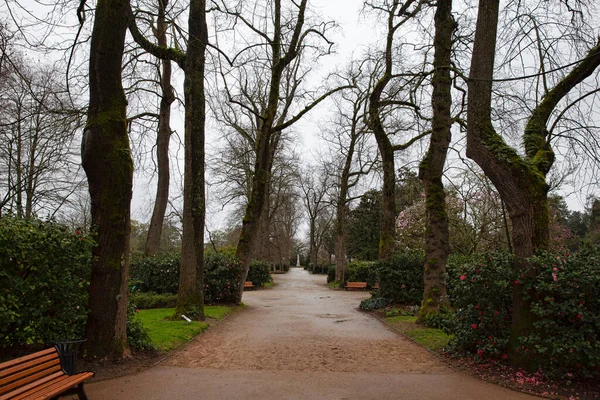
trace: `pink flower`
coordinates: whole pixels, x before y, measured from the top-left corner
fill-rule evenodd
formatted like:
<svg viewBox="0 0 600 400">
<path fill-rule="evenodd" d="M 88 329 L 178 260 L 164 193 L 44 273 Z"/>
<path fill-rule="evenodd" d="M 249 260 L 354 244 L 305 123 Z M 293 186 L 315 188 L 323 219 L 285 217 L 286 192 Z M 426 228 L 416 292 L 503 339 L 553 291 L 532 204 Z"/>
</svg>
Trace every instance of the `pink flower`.
<svg viewBox="0 0 600 400">
<path fill-rule="evenodd" d="M 480 349 L 477 351 L 477 353 L 479 356 L 483 356 L 484 352 L 484 350 Z"/>
<path fill-rule="evenodd" d="M 557 275 L 556 273 L 552 273 L 553 280 L 556 282 L 558 281 Z"/>
<path fill-rule="evenodd" d="M 518 279 L 517 281 L 516 279 L 514 282 L 515 285 L 518 285 L 519 283 Z"/>
<path fill-rule="evenodd" d="M 508 355 L 507 354 L 503 354 L 502 358 L 505 359 L 509 358 L 508 357 Z"/>
<path fill-rule="evenodd" d="M 471 325 L 472 329 L 476 329 L 477 328 L 477 324 L 473 324 Z"/>
<path fill-rule="evenodd" d="M 581 319 L 582 317 L 579 313 L 577 316 L 578 319 Z"/>
<path fill-rule="evenodd" d="M 464 281 L 466 279 L 466 275 L 461 275 L 460 278 L 461 281 Z"/>
<path fill-rule="evenodd" d="M 81 235 L 81 231 L 80 230 L 76 230 L 75 233 L 77 235 Z"/>
<path fill-rule="evenodd" d="M 553 270 L 554 271 L 558 271 L 558 268 L 554 267 Z"/>
</svg>

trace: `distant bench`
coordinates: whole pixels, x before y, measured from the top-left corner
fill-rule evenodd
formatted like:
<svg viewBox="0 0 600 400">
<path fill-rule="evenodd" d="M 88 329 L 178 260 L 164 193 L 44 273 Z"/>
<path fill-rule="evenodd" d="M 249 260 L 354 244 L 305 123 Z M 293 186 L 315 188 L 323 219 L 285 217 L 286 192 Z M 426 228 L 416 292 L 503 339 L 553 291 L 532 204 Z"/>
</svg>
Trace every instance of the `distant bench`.
<svg viewBox="0 0 600 400">
<path fill-rule="evenodd" d="M 367 290 L 367 282 L 347 282 L 346 286 L 344 286 L 346 290 Z M 379 289 L 379 284 L 377 283 L 371 288 L 374 289 Z"/>
<path fill-rule="evenodd" d="M 83 385 L 84 381 L 93 377 L 94 372 L 86 372 L 70 375 L 65 372 L 62 365 L 56 348 L 51 348 L 9 361 L 0 364 L 0 400 L 11 399 L 53 399 L 65 394 L 77 394 L 80 400 L 87 400 Z"/>
<path fill-rule="evenodd" d="M 244 290 L 249 289 L 253 289 L 257 287 L 250 281 L 246 281 L 244 285 Z"/>
<path fill-rule="evenodd" d="M 366 290 L 367 288 L 367 282 L 347 282 L 346 286 L 345 287 L 346 290 Z"/>
</svg>

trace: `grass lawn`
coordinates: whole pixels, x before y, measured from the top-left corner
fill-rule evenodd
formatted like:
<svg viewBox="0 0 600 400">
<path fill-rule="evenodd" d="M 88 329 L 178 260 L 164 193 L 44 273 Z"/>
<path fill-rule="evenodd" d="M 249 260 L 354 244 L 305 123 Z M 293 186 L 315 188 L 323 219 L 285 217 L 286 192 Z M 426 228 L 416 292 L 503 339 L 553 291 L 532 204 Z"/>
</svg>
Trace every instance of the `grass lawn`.
<svg viewBox="0 0 600 400">
<path fill-rule="evenodd" d="M 442 349 L 447 345 L 452 336 L 445 334 L 442 330 L 423 327 L 415 323 L 417 318 L 416 316 L 397 316 L 385 318 L 385 321 L 394 328 L 403 333 L 424 347 L 430 350 L 435 351 Z"/>
<path fill-rule="evenodd" d="M 171 321 L 167 320 L 174 314 L 174 308 L 156 309 L 140 310 L 136 315 L 136 319 L 141 320 L 150 338 L 157 349 L 163 351 L 168 351 L 176 348 L 184 344 L 192 338 L 205 330 L 209 325 L 209 323 L 193 321 L 189 324 L 183 320 L 179 321 Z M 232 311 L 232 307 L 224 306 L 205 306 L 205 317 L 219 320 L 223 318 Z"/>
</svg>

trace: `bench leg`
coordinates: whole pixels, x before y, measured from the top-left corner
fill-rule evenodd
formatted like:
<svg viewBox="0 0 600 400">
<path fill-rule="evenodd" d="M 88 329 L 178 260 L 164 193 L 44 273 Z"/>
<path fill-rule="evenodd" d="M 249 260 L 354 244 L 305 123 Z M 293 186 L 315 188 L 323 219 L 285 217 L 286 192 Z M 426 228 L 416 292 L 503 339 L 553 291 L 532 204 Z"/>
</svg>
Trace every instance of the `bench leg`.
<svg viewBox="0 0 600 400">
<path fill-rule="evenodd" d="M 84 390 L 84 388 L 83 383 L 82 383 L 78 385 L 77 390 L 77 394 L 80 400 L 88 400 L 88 398 Z"/>
</svg>

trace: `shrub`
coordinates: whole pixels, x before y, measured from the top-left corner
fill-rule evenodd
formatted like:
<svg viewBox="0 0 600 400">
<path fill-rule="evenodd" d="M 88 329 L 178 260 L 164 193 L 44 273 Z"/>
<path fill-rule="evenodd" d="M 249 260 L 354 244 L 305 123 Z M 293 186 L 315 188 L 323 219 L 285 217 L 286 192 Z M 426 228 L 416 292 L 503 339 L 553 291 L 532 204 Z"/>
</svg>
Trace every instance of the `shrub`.
<svg viewBox="0 0 600 400">
<path fill-rule="evenodd" d="M 367 282 L 368 286 L 372 286 L 376 284 L 378 280 L 377 262 L 368 261 L 353 261 L 348 264 L 348 271 L 346 275 L 346 282 Z"/>
<path fill-rule="evenodd" d="M 204 295 L 206 304 L 219 303 L 232 303 L 236 301 L 240 288 L 240 279 L 243 269 L 243 265 L 235 256 L 213 252 L 206 252 L 204 259 L 205 273 L 204 278 L 205 286 Z"/>
<path fill-rule="evenodd" d="M 336 274 L 336 266 L 331 265 L 333 266 L 329 266 L 327 273 L 327 283 L 330 283 L 335 282 Z"/>
<path fill-rule="evenodd" d="M 288 272 L 290 268 L 290 266 L 286 264 L 287 265 L 283 265 L 283 270 L 284 272 Z"/>
<path fill-rule="evenodd" d="M 130 286 L 135 286 L 134 291 L 138 290 L 142 292 L 169 293 L 173 294 L 177 293 L 179 285 L 180 253 L 168 253 L 149 257 L 133 257 L 130 266 L 130 275 L 131 277 Z"/>
<path fill-rule="evenodd" d="M 24 220 L 10 216 L 0 218 L 0 348 L 30 344 L 42 344 L 56 339 L 82 337 L 87 316 L 88 289 L 91 269 L 91 249 L 94 243 L 90 236 L 83 233 L 79 230 L 74 231 L 62 225 L 52 222 L 44 222 L 36 219 Z"/>
<path fill-rule="evenodd" d="M 387 306 L 392 302 L 388 299 L 380 297 L 373 297 L 366 299 L 362 300 L 359 306 L 360 310 L 371 311 L 385 307 Z"/>
<path fill-rule="evenodd" d="M 548 253 L 539 254 L 531 260 L 532 273 L 525 273 L 518 278 L 518 282 L 531 291 L 535 290 L 535 297 L 531 299 L 531 309 L 536 318 L 533 332 L 521 339 L 521 351 L 530 357 L 535 358 L 537 366 L 551 374 L 569 378 L 574 377 L 582 377 L 591 378 L 600 376 L 600 298 L 597 294 L 600 286 L 600 247 L 583 246 L 578 252 L 571 254 L 565 252 L 559 255 Z"/>
<path fill-rule="evenodd" d="M 457 276 L 452 282 L 451 300 L 455 311 L 454 325 L 450 327 L 445 326 L 447 333 L 455 334 L 455 338 L 449 345 L 456 351 L 463 351 L 488 357 L 506 354 L 512 315 L 512 263 L 512 255 L 504 253 L 492 253 L 474 257 L 472 261 L 459 266 L 455 265 L 452 270 Z"/>
<path fill-rule="evenodd" d="M 141 321 L 135 319 L 135 306 L 129 301 L 127 311 L 127 315 L 126 328 L 128 343 L 132 348 L 136 350 L 151 349 L 155 348 L 150 338 Z"/>
<path fill-rule="evenodd" d="M 177 301 L 177 295 L 168 293 L 162 294 L 157 294 L 153 292 L 148 292 L 144 293 L 140 292 L 134 292 L 129 295 L 129 302 L 136 308 L 142 309 L 163 308 L 169 308 L 176 307 Z"/>
<path fill-rule="evenodd" d="M 270 273 L 271 268 L 271 264 L 263 261 L 253 260 L 250 265 L 248 273 L 246 280 L 252 282 L 256 287 L 261 286 L 272 281 Z"/>
<path fill-rule="evenodd" d="M 424 254 L 420 251 L 405 251 L 405 252 L 394 254 L 390 262 L 377 262 L 375 266 L 378 273 L 380 286 L 378 296 L 390 299 L 392 303 L 396 304 L 413 305 L 419 305 L 422 300 L 424 287 L 423 280 L 423 276 Z"/>
</svg>

